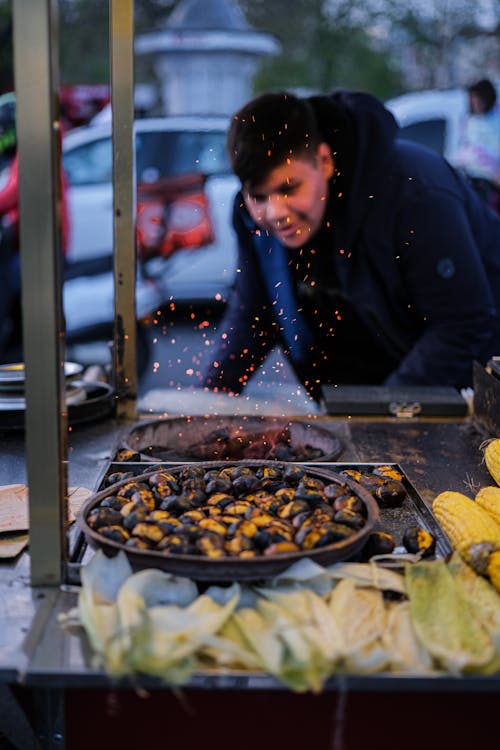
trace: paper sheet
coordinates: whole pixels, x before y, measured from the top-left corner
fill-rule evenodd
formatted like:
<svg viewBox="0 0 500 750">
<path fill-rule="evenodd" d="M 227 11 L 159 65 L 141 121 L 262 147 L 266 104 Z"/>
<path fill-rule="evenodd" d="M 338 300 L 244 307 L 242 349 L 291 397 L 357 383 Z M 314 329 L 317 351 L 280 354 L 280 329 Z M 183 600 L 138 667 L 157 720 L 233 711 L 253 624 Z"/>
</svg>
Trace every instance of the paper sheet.
<svg viewBox="0 0 500 750">
<path fill-rule="evenodd" d="M 27 531 L 29 527 L 28 506 L 28 490 L 25 484 L 0 485 L 0 534 L 24 531 Z M 68 491 L 69 509 L 69 521 L 73 522 L 79 509 L 87 497 L 92 494 L 92 490 L 82 487 L 69 487 Z"/>
</svg>

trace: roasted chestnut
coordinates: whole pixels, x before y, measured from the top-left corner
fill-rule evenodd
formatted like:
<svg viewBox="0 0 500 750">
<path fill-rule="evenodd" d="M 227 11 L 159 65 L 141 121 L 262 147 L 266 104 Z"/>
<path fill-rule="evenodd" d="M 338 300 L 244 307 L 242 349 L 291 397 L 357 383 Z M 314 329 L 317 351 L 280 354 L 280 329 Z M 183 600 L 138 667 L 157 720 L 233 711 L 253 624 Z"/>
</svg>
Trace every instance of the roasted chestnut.
<svg viewBox="0 0 500 750">
<path fill-rule="evenodd" d="M 365 560 L 367 560 L 374 556 L 378 555 L 391 554 L 396 546 L 394 538 L 391 534 L 381 531 L 376 531 L 369 535 L 368 539 L 362 550 L 362 555 Z"/>
<path fill-rule="evenodd" d="M 404 532 L 402 541 L 405 548 L 411 553 L 420 553 L 422 557 L 427 557 L 434 554 L 436 546 L 436 538 L 429 532 L 425 529 L 419 526 L 412 526 L 407 528 Z"/>
<path fill-rule="evenodd" d="M 177 470 L 158 466 L 139 480 L 131 475 L 115 494 L 110 494 L 87 515 L 89 526 L 99 532 L 105 527 L 105 536 L 133 548 L 159 550 L 164 554 L 189 554 L 215 558 L 224 556 L 251 557 L 317 549 L 349 537 L 366 523 L 365 503 L 344 483 L 331 483 L 309 473 L 305 467 L 270 465 L 253 467 L 238 465 L 207 470 L 200 466 L 187 466 Z M 385 478 L 377 480 L 385 485 L 392 480 Z"/>
<path fill-rule="evenodd" d="M 393 508 L 401 506 L 407 494 L 404 485 L 399 481 L 388 479 L 381 484 L 373 493 L 374 496 L 381 506 Z"/>
</svg>

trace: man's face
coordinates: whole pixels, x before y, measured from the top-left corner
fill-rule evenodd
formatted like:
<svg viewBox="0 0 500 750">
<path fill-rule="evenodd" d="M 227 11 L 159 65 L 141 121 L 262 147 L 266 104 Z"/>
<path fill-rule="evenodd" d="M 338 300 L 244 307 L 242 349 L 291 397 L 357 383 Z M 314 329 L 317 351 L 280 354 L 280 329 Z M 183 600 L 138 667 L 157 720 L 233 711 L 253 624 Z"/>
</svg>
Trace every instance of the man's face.
<svg viewBox="0 0 500 750">
<path fill-rule="evenodd" d="M 328 181 L 334 173 L 334 163 L 330 148 L 326 143 L 320 143 L 314 161 L 299 157 L 287 159 L 284 163 L 270 171 L 264 181 L 256 185 L 243 185 L 244 201 L 251 217 L 260 227 L 274 235 L 286 246 L 292 248 L 299 248 L 315 235 L 321 226 L 325 214 L 328 195 Z"/>
</svg>

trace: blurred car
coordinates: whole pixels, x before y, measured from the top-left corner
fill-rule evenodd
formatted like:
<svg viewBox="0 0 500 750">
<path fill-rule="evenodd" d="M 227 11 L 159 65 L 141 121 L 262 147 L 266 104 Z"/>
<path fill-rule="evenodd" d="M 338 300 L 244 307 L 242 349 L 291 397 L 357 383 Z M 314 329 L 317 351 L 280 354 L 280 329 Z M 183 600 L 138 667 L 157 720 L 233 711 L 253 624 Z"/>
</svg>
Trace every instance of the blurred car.
<svg viewBox="0 0 500 750">
<path fill-rule="evenodd" d="M 392 112 L 401 128 L 400 137 L 417 142 L 434 150 L 451 160 L 458 147 L 463 122 L 467 113 L 468 99 L 465 89 L 449 89 L 447 90 L 430 90 L 407 93 L 389 100 L 385 102 L 385 106 Z"/>
<path fill-rule="evenodd" d="M 137 318 L 141 320 L 171 300 L 182 303 L 200 303 L 224 301 L 230 292 L 236 271 L 236 243 L 231 224 L 232 203 L 239 184 L 231 172 L 225 148 L 227 117 L 187 117 L 146 118 L 135 121 L 136 188 L 149 189 L 176 179 L 181 182 L 199 175 L 198 189 L 203 182 L 203 192 L 175 205 L 176 211 L 161 216 L 162 205 L 143 204 L 139 193 L 137 209 L 137 236 L 140 243 L 150 230 L 164 224 L 163 229 L 166 233 L 174 219 L 184 227 L 184 236 L 188 237 L 194 211 L 200 208 L 200 198 L 208 204 L 211 236 L 207 244 L 170 251 L 167 257 L 162 257 L 161 245 L 157 256 L 138 264 L 136 292 Z M 110 337 L 114 315 L 114 292 L 112 272 L 113 222 L 112 150 L 110 117 L 101 122 L 67 132 L 63 140 L 63 163 L 68 185 L 67 197 L 70 220 L 70 237 L 63 295 L 68 341 Z"/>
<path fill-rule="evenodd" d="M 385 106 L 392 112 L 401 128 L 400 137 L 417 142 L 430 148 L 441 154 L 452 163 L 460 142 L 463 125 L 468 113 L 469 102 L 466 87 L 440 90 L 436 89 L 419 91 L 404 94 L 386 101 Z M 500 101 L 500 81 L 495 83 L 498 99 Z"/>
<path fill-rule="evenodd" d="M 140 119 L 135 121 L 136 184 L 154 183 L 162 178 L 196 172 L 206 175 L 205 190 L 210 208 L 215 240 L 209 246 L 192 252 L 182 252 L 169 269 L 171 277 L 171 293 L 178 299 L 208 299 L 218 292 L 225 293 L 232 283 L 235 268 L 234 245 L 230 220 L 233 198 L 239 184 L 231 172 L 226 153 L 225 145 L 227 118 L 181 117 Z M 109 122 L 67 132 L 63 141 L 63 163 L 68 183 L 68 201 L 71 231 L 68 258 L 70 262 L 93 259 L 111 254 L 113 245 L 111 126 Z"/>
</svg>

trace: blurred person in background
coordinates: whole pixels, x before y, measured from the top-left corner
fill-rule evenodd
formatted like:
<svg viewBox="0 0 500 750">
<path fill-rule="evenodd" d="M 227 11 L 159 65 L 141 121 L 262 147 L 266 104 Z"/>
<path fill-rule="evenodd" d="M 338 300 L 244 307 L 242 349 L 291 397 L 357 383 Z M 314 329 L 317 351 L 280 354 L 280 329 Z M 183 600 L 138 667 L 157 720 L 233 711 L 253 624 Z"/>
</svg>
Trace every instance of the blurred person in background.
<svg viewBox="0 0 500 750">
<path fill-rule="evenodd" d="M 18 162 L 16 128 L 16 105 L 15 94 L 11 92 L 0 96 L 0 362 L 5 362 L 12 358 L 22 359 L 21 293 L 21 277 L 19 247 L 19 235 Z M 67 246 L 69 230 L 69 222 L 66 195 L 66 183 L 61 167 L 62 197 L 61 215 L 62 231 L 62 244 L 64 251 Z"/>
<path fill-rule="evenodd" d="M 18 160 L 16 148 L 15 96 L 11 93 L 0 96 L 0 361 L 4 361 L 6 350 L 14 329 L 18 324 L 20 297 L 20 260 L 18 251 L 19 243 L 18 228 L 19 222 L 18 199 Z"/>
<path fill-rule="evenodd" d="M 455 166 L 463 170 L 475 188 L 495 211 L 500 215 L 500 112 L 497 101 L 497 94 L 494 86 L 489 79 L 483 79 L 468 87 L 469 113 L 465 121 L 460 145 L 452 161 Z"/>
<path fill-rule="evenodd" d="M 220 328 L 220 340 L 202 380 L 203 387 L 235 393 L 240 392 L 275 345 L 281 345 L 298 378 L 313 398 L 321 398 L 320 384 L 446 385 L 462 388 L 471 386 L 473 359 L 483 362 L 500 351 L 500 221 L 459 172 L 438 154 L 417 144 L 398 139 L 398 127 L 391 113 L 376 98 L 360 92 L 338 91 L 329 96 L 299 98 L 286 92 L 265 94 L 251 101 L 233 116 L 228 135 L 228 148 L 234 172 L 241 180 L 241 189 L 234 201 L 233 222 L 239 243 L 239 272 Z"/>
</svg>

